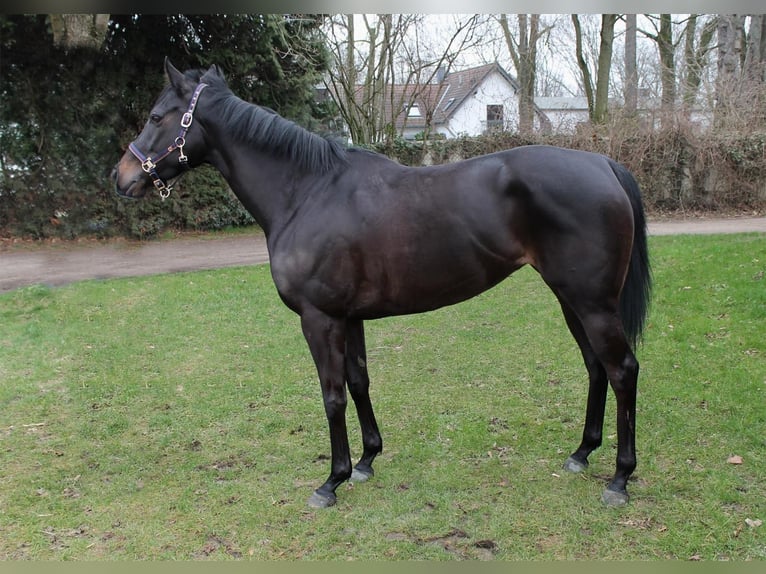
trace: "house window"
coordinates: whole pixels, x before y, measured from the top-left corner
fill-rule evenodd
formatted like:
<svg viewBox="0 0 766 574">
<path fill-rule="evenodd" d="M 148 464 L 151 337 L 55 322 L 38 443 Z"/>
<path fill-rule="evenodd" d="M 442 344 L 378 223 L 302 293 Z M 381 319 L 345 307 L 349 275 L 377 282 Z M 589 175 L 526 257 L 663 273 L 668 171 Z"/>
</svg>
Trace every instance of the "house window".
<svg viewBox="0 0 766 574">
<path fill-rule="evenodd" d="M 421 117 L 421 115 L 418 104 L 414 102 L 409 108 L 407 112 L 408 117 Z"/>
<path fill-rule="evenodd" d="M 503 105 L 491 104 L 486 106 L 486 127 L 488 131 L 503 130 Z"/>
<path fill-rule="evenodd" d="M 455 101 L 455 98 L 450 98 L 447 102 L 444 108 L 445 111 L 450 108 Z"/>
</svg>

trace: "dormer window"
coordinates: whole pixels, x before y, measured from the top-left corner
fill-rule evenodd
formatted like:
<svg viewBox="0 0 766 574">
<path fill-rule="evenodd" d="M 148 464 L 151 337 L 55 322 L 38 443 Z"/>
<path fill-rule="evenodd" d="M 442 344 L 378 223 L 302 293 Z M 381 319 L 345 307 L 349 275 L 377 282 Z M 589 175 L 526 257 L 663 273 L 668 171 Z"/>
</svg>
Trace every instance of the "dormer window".
<svg viewBox="0 0 766 574">
<path fill-rule="evenodd" d="M 408 117 L 421 117 L 421 115 L 418 104 L 414 103 L 408 108 L 407 113 Z"/>
</svg>

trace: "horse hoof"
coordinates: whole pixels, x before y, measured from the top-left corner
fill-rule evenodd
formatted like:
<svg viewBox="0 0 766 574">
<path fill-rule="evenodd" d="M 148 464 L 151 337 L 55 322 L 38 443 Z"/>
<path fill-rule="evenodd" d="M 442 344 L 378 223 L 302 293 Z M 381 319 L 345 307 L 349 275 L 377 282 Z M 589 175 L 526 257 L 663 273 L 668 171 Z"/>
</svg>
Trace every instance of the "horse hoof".
<svg viewBox="0 0 766 574">
<path fill-rule="evenodd" d="M 581 462 L 576 460 L 570 456 L 565 462 L 563 466 L 564 470 L 573 473 L 580 473 L 586 470 L 588 466 L 587 462 L 584 464 Z"/>
<path fill-rule="evenodd" d="M 321 494 L 317 491 L 314 491 L 308 501 L 308 506 L 314 508 L 328 508 L 332 506 L 336 503 L 337 497 L 333 494 L 327 495 Z"/>
<path fill-rule="evenodd" d="M 629 495 L 625 492 L 620 492 L 608 489 L 603 492 L 601 499 L 602 503 L 609 507 L 618 507 L 623 506 L 627 504 L 629 500 Z"/>
<path fill-rule="evenodd" d="M 369 473 L 355 468 L 352 470 L 352 474 L 349 480 L 352 483 L 363 483 L 369 480 L 374 474 L 371 468 Z"/>
</svg>

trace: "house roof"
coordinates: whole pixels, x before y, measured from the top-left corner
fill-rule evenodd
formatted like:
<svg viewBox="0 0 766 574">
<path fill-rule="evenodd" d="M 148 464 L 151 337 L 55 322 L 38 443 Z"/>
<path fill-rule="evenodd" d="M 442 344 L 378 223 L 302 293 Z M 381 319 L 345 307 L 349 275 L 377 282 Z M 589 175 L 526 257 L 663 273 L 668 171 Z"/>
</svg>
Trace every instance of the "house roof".
<svg viewBox="0 0 766 574">
<path fill-rule="evenodd" d="M 497 63 L 492 63 L 464 70 L 452 72 L 445 75 L 441 82 L 434 84 L 419 85 L 415 84 L 393 86 L 393 97 L 384 103 L 384 117 L 392 117 L 392 106 L 399 108 L 396 118 L 396 127 L 400 129 L 405 126 L 412 128 L 426 127 L 427 118 L 431 118 L 431 125 L 435 126 L 446 123 L 449 119 L 462 104 L 491 73 L 496 72 L 500 73 L 516 92 L 519 88 L 518 82 Z M 416 105 L 418 115 L 412 115 Z"/>
<path fill-rule="evenodd" d="M 583 96 L 567 97 L 539 97 L 535 97 L 535 104 L 540 108 L 545 111 L 588 111 L 588 107 L 587 98 Z"/>
</svg>

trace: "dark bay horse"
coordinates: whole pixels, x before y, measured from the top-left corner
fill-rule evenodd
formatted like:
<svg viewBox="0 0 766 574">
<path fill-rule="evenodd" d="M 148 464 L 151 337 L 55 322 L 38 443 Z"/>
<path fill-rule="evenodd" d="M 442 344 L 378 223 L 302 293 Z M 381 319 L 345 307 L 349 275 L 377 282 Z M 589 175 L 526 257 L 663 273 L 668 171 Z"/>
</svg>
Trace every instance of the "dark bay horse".
<svg viewBox="0 0 766 574">
<path fill-rule="evenodd" d="M 344 146 L 307 131 L 267 109 L 240 100 L 229 89 L 218 67 L 181 73 L 166 61 L 169 84 L 161 93 L 144 128 L 112 173 L 118 195 L 139 198 L 154 186 L 164 198 L 170 191 L 168 182 L 185 170 L 206 162 L 216 167 L 266 234 L 274 283 L 283 302 L 300 316 L 302 330 L 317 368 L 330 433 L 331 465 L 329 478 L 309 497 L 310 506 L 327 507 L 336 501 L 335 489 L 346 480 L 361 482 L 373 475 L 372 463 L 383 447 L 370 399 L 363 321 L 393 315 L 419 313 L 463 301 L 485 291 L 524 265 L 533 266 L 557 297 L 568 326 L 581 351 L 590 381 L 582 442 L 564 464 L 565 469 L 578 473 L 587 467 L 589 454 L 601 445 L 607 389 L 610 383 L 616 397 L 618 442 L 616 470 L 601 499 L 611 506 L 628 502 L 627 482 L 636 465 L 635 444 L 636 389 L 639 366 L 633 351 L 645 323 L 651 282 L 643 209 L 637 182 L 623 166 L 601 155 L 546 146 L 521 147 L 442 166 L 407 168 L 378 154 Z M 363 455 L 353 469 L 346 428 L 347 387 L 355 404 L 363 436 Z"/>
</svg>

